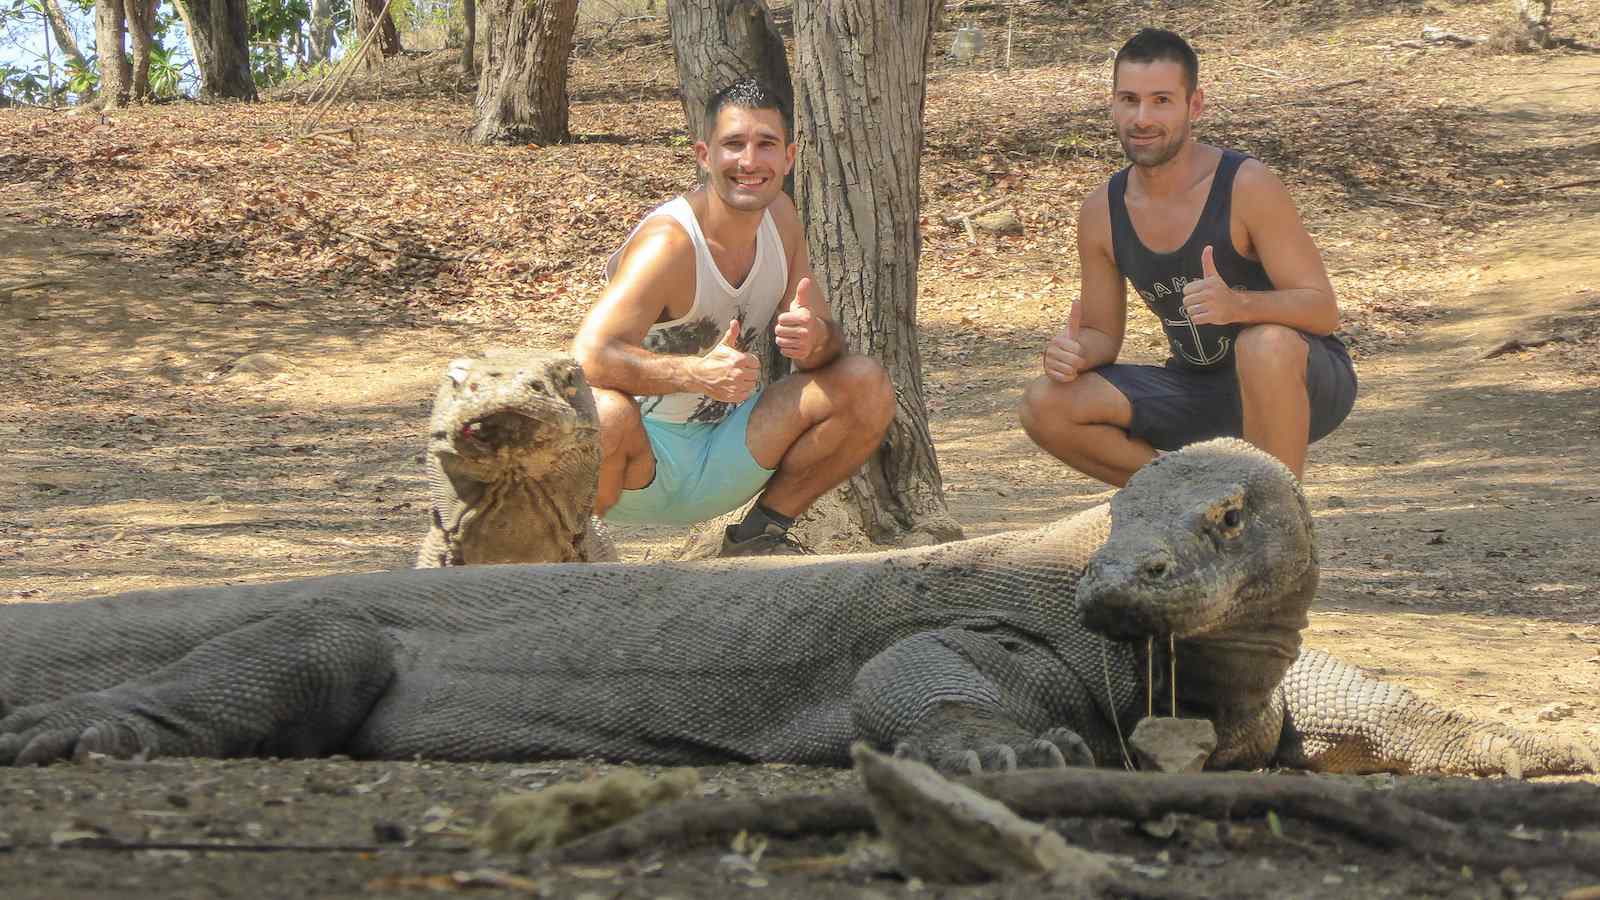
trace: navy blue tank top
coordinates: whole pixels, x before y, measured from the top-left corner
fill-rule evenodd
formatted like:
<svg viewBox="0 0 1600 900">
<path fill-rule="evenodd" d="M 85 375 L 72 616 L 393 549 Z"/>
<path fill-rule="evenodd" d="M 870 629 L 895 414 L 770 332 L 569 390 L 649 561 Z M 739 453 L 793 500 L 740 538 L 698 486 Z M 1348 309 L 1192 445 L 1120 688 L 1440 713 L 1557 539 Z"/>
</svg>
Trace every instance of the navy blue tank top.
<svg viewBox="0 0 1600 900">
<path fill-rule="evenodd" d="M 1155 253 L 1139 240 L 1126 206 L 1125 195 L 1130 167 L 1117 172 L 1109 182 L 1109 200 L 1114 258 L 1118 268 L 1162 324 L 1172 353 L 1167 365 L 1194 370 L 1226 371 L 1234 366 L 1236 337 L 1243 325 L 1197 325 L 1187 320 L 1181 301 L 1186 283 L 1203 279 L 1202 252 L 1207 245 L 1213 246 L 1213 261 L 1224 280 L 1236 290 L 1264 291 L 1275 289 L 1262 264 L 1239 255 L 1232 242 L 1230 225 L 1232 188 L 1237 169 L 1248 156 L 1237 151 L 1224 149 L 1199 220 L 1188 240 L 1173 253 Z"/>
</svg>

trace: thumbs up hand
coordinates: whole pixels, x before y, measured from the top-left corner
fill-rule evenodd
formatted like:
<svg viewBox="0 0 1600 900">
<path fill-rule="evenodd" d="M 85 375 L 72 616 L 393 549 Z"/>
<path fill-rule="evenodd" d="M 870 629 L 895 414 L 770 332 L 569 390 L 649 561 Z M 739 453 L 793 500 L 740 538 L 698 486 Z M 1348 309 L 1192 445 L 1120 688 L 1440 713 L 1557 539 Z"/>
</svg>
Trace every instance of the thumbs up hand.
<svg viewBox="0 0 1600 900">
<path fill-rule="evenodd" d="M 720 342 L 702 357 L 694 361 L 692 368 L 702 393 L 713 399 L 738 404 L 747 399 L 755 390 L 759 377 L 759 361 L 757 357 L 739 349 L 741 322 L 735 318 Z"/>
<path fill-rule="evenodd" d="M 776 344 L 782 355 L 790 359 L 804 361 L 827 340 L 827 323 L 817 311 L 821 304 L 817 288 L 810 275 L 802 278 L 796 288 L 796 293 L 789 307 L 778 316 L 775 327 Z"/>
<path fill-rule="evenodd" d="M 1046 347 L 1043 356 L 1043 368 L 1048 377 L 1058 382 L 1071 382 L 1085 367 L 1086 360 L 1083 355 L 1083 348 L 1079 340 L 1082 315 L 1082 306 L 1081 301 L 1073 303 L 1066 328 L 1054 337 Z"/>
<path fill-rule="evenodd" d="M 1202 252 L 1202 280 L 1188 282 L 1184 288 L 1183 305 L 1186 316 L 1194 324 L 1228 324 L 1242 320 L 1242 303 L 1239 294 L 1231 289 L 1215 267 L 1213 246 L 1207 245 Z"/>
</svg>

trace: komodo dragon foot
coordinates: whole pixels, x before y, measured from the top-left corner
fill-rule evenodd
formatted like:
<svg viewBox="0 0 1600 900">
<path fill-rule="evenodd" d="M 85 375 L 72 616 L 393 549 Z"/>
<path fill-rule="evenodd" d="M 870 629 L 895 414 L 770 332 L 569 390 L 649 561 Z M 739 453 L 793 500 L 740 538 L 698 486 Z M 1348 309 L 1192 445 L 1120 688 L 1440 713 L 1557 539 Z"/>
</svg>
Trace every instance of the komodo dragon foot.
<svg viewBox="0 0 1600 900">
<path fill-rule="evenodd" d="M 1053 728 L 1035 736 L 1021 732 L 993 712 L 979 708 L 950 704 L 927 718 L 918 733 L 895 745 L 895 756 L 923 762 L 946 774 L 979 774 L 997 771 L 1013 771 L 1020 768 L 1064 768 L 1068 766 L 1094 767 L 1095 759 L 1088 745 L 1076 732 L 1064 727 Z"/>
</svg>

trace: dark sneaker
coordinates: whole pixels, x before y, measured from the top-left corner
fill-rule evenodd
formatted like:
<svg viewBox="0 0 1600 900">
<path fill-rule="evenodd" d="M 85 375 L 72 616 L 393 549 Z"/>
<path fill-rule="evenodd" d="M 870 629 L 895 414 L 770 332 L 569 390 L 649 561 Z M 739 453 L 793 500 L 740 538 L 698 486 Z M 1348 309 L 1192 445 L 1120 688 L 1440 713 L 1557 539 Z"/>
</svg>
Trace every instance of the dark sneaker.
<svg viewBox="0 0 1600 900">
<path fill-rule="evenodd" d="M 731 536 L 734 526 L 729 526 L 725 529 L 723 542 L 718 554 L 718 558 L 765 556 L 812 555 L 812 551 L 806 548 L 794 537 L 774 524 L 769 524 L 763 532 L 743 541 L 734 541 Z"/>
</svg>

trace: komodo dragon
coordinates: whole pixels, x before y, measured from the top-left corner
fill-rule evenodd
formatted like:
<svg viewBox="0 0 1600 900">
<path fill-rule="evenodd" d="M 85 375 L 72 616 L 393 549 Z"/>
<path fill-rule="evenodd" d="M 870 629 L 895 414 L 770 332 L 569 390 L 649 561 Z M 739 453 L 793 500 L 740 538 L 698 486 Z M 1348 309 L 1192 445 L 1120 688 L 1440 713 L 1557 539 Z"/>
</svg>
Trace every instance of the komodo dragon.
<svg viewBox="0 0 1600 900">
<path fill-rule="evenodd" d="M 1184 716 L 1212 718 L 1220 738 L 1211 767 L 1255 767 L 1275 763 L 1322 769 L 1538 773 L 1594 770 L 1587 748 L 1463 718 L 1298 645 L 1318 578 L 1309 511 L 1295 478 L 1278 462 L 1238 441 L 1217 441 L 1168 454 L 1142 469 L 1110 503 L 1041 528 L 916 549 L 853 556 L 722 560 L 689 563 L 484 566 L 379 573 L 225 587 L 147 591 L 73 603 L 0 605 L 0 694 L 13 708 L 0 722 L 0 764 L 43 763 L 91 750 L 114 754 L 311 756 L 339 752 L 361 757 L 502 760 L 590 756 L 668 764 L 756 761 L 846 765 L 854 738 L 917 756 L 947 771 L 1119 761 L 1118 738 L 1146 712 L 1144 647 L 1177 635 L 1177 701 Z"/>
<path fill-rule="evenodd" d="M 427 463 L 430 478 L 431 524 L 419 551 L 416 567 L 427 568 L 493 563 L 616 561 L 616 550 L 598 520 L 591 516 L 600 454 L 594 398 L 576 361 L 570 355 L 533 351 L 498 351 L 452 361 L 441 378 L 430 421 Z"/>
</svg>

